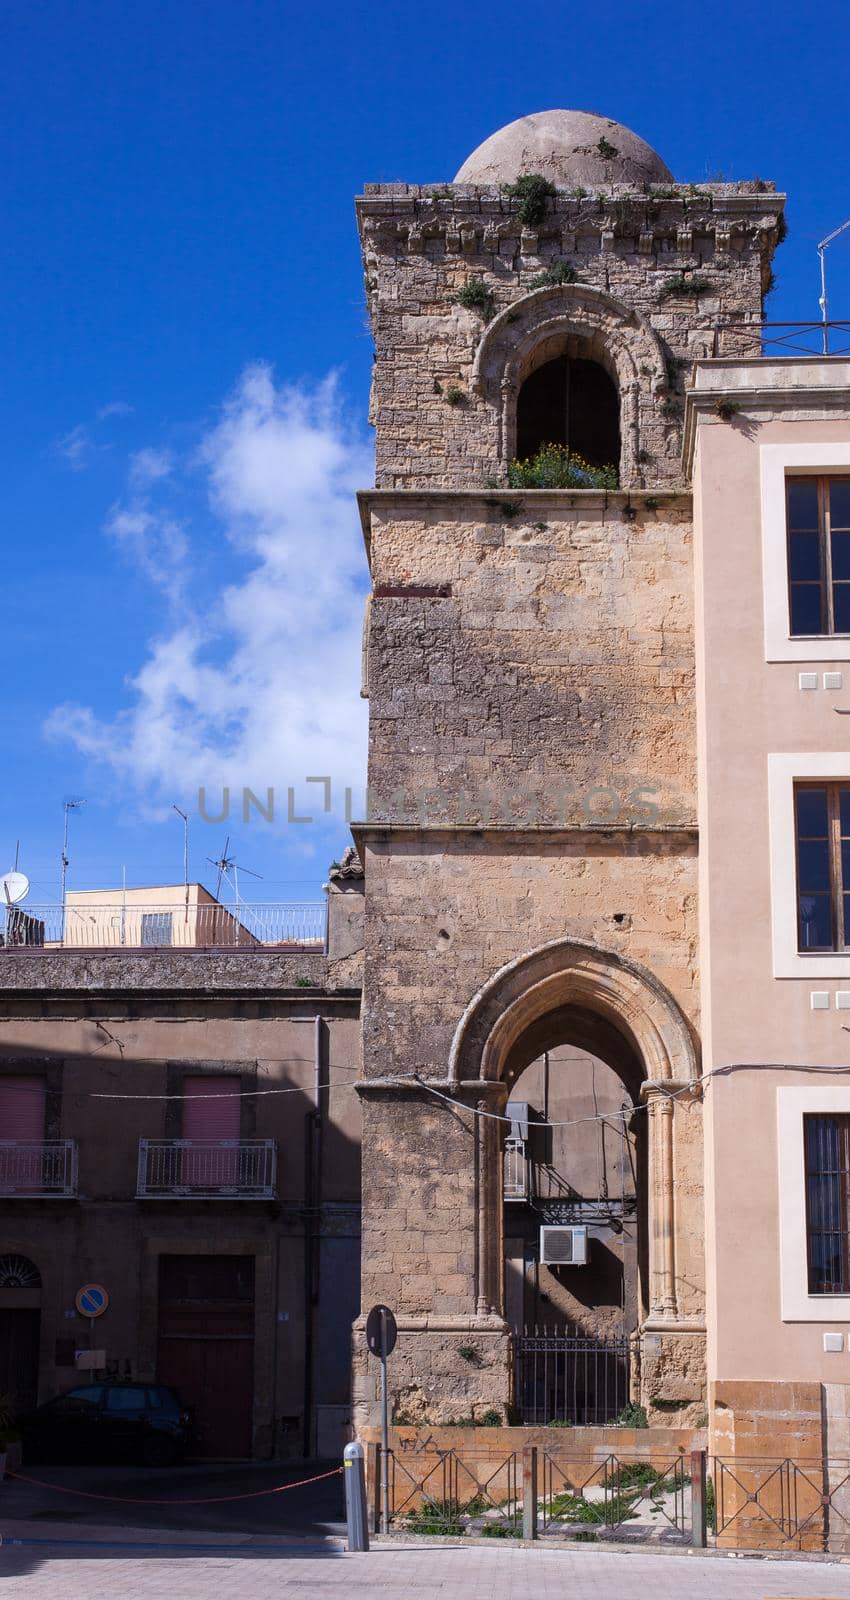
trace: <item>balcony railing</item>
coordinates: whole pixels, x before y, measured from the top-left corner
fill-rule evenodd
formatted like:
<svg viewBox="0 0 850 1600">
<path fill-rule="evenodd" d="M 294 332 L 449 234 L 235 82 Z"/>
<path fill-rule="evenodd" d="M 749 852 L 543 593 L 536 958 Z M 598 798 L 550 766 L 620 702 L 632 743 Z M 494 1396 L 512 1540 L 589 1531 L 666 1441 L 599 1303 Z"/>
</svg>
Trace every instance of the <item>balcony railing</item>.
<svg viewBox="0 0 850 1600">
<path fill-rule="evenodd" d="M 9 951 L 40 949 L 166 949 L 173 948 L 263 950 L 271 948 L 324 948 L 325 904 L 240 904 L 231 908 L 217 903 L 178 904 L 84 902 L 75 904 L 8 906 L 0 915 L 0 948 Z"/>
<path fill-rule="evenodd" d="M 0 1198 L 72 1198 L 76 1196 L 78 1180 L 78 1162 L 76 1141 L 72 1140 L 38 1142 L 4 1141 L 0 1142 Z"/>
<path fill-rule="evenodd" d="M 207 1141 L 178 1139 L 153 1141 L 144 1139 L 139 1141 L 137 1198 L 215 1199 L 220 1198 L 243 1200 L 275 1198 L 277 1148 L 274 1139 Z"/>
<path fill-rule="evenodd" d="M 504 1170 L 503 1189 L 505 1201 L 525 1201 L 529 1196 L 529 1165 L 525 1141 L 520 1139 L 508 1138 L 505 1143 L 504 1154 Z"/>
</svg>

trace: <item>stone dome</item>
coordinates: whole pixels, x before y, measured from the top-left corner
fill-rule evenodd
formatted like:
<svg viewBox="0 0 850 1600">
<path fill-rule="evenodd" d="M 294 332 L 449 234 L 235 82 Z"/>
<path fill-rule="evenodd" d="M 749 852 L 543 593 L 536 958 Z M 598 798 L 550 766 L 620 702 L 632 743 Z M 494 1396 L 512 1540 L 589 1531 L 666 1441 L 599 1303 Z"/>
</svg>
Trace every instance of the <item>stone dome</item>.
<svg viewBox="0 0 850 1600">
<path fill-rule="evenodd" d="M 453 182 L 486 185 L 509 183 L 524 175 L 539 174 L 560 188 L 618 183 L 632 185 L 673 181 L 668 167 L 650 146 L 629 129 L 611 119 L 590 112 L 553 110 L 531 114 L 507 124 L 479 145 L 461 166 Z"/>
</svg>

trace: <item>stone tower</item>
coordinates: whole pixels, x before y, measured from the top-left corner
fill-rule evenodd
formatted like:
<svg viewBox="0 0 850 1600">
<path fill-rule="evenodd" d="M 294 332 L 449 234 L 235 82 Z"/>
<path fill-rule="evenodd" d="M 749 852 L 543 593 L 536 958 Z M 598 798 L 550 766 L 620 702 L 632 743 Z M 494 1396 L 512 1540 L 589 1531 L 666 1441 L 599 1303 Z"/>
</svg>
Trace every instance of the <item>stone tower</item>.
<svg viewBox="0 0 850 1600">
<path fill-rule="evenodd" d="M 701 1405 L 704 1364 L 704 1266 L 699 1077 L 692 514 L 680 449 L 685 375 L 694 359 L 723 354 L 760 324 L 783 202 L 766 183 L 676 184 L 662 160 L 627 128 L 588 113 L 548 112 L 522 119 L 486 140 L 449 184 L 368 186 L 357 207 L 375 352 L 371 416 L 377 435 L 377 488 L 359 497 L 374 586 L 367 618 L 364 691 L 370 700 L 369 816 L 356 832 L 367 883 L 363 1080 L 363 1301 L 393 1307 L 400 1329 L 394 1382 L 399 1410 L 433 1421 L 512 1405 L 511 1330 L 505 1315 L 502 1161 L 505 1104 L 518 1075 L 545 1050 L 578 1041 L 617 1072 L 635 1110 L 643 1218 L 640 1315 L 633 1346 L 632 1394 L 643 1401 Z M 589 487 L 511 487 L 513 461 L 553 442 L 590 462 Z M 360 1425 L 375 1420 L 374 1379 L 355 1332 L 355 1412 Z"/>
</svg>

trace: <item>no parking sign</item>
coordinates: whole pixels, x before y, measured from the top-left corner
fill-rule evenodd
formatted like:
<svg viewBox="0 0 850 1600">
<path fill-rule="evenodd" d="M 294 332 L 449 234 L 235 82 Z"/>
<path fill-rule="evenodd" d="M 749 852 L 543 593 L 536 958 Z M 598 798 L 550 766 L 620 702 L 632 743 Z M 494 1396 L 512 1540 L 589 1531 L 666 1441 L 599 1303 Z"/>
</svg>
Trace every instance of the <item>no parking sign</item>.
<svg viewBox="0 0 850 1600">
<path fill-rule="evenodd" d="M 80 1315 L 93 1319 L 103 1314 L 109 1306 L 109 1296 L 107 1290 L 101 1284 L 91 1283 L 82 1286 L 78 1291 L 75 1298 L 76 1309 Z"/>
</svg>

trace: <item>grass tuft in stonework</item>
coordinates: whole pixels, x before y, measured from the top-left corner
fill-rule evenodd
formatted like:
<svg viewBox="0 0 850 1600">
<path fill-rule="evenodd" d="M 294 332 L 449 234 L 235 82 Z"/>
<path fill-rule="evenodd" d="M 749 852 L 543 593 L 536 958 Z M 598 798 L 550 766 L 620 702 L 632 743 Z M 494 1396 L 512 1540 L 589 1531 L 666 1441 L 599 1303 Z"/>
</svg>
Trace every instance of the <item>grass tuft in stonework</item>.
<svg viewBox="0 0 850 1600">
<path fill-rule="evenodd" d="M 561 261 L 554 264 L 532 279 L 528 286 L 530 290 L 552 285 L 573 284 L 579 281 L 578 274 L 575 268 L 568 262 Z"/>
<path fill-rule="evenodd" d="M 521 177 L 513 184 L 504 186 L 503 192 L 510 198 L 519 201 L 519 218 L 523 225 L 530 227 L 538 227 L 545 219 L 547 199 L 556 197 L 557 191 L 555 186 L 540 174 L 529 174 Z"/>
<path fill-rule="evenodd" d="M 546 444 L 531 457 L 512 461 L 508 468 L 508 483 L 511 488 L 548 488 L 552 489 L 573 488 L 593 488 L 616 489 L 618 485 L 618 469 L 612 464 L 596 467 L 577 454 L 558 444 Z"/>
<path fill-rule="evenodd" d="M 703 276 L 694 274 L 690 276 L 680 273 L 665 280 L 661 287 L 660 294 L 661 298 L 672 297 L 690 297 L 695 298 L 711 290 L 712 286 L 710 280 Z"/>
<path fill-rule="evenodd" d="M 614 1419 L 615 1426 L 637 1429 L 645 1429 L 649 1427 L 647 1412 L 644 1406 L 631 1400 L 622 1409 Z"/>
<path fill-rule="evenodd" d="M 490 320 L 494 311 L 494 299 L 491 291 L 482 280 L 473 278 L 463 285 L 456 297 L 457 303 L 467 309 L 477 312 L 485 322 Z"/>
</svg>

